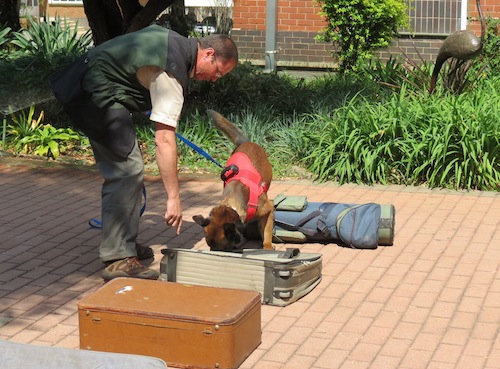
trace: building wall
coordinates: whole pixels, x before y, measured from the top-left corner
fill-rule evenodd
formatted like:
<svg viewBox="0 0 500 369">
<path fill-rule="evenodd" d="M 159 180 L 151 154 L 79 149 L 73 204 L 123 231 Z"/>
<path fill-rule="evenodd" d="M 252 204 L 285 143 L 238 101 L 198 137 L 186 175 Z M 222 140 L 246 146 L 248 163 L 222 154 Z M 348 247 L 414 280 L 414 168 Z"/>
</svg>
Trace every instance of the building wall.
<svg viewBox="0 0 500 369">
<path fill-rule="evenodd" d="M 315 36 L 326 26 L 325 22 L 319 14 L 320 8 L 316 0 L 277 0 L 277 46 L 276 63 L 278 67 L 334 68 L 337 64 L 332 53 L 334 47 L 330 44 L 316 41 Z M 265 64 L 265 40 L 266 0 L 234 0 L 232 37 L 238 45 L 241 60 L 247 60 L 259 65 Z M 433 61 L 445 36 L 435 37 L 426 36 L 413 38 L 403 37 L 393 41 L 389 48 L 380 51 L 376 54 L 386 60 L 389 56 L 399 57 L 405 55 L 410 59 L 416 62 L 423 60 Z M 500 0 L 481 0 L 484 16 L 500 17 Z M 480 30 L 475 0 L 469 0 L 469 28 L 479 36 Z"/>
<path fill-rule="evenodd" d="M 51 4 L 49 3 L 47 7 L 47 12 L 50 17 L 59 16 L 62 20 L 63 18 L 70 19 L 86 19 L 86 17 L 83 6 L 82 4 Z"/>
<path fill-rule="evenodd" d="M 316 68 L 333 68 L 336 64 L 332 57 L 332 44 L 317 42 L 315 38 L 320 30 L 326 25 L 319 15 L 320 7 L 314 0 L 296 0 L 292 1 L 278 0 L 277 5 L 277 49 L 276 59 L 279 66 L 309 67 Z M 266 10 L 266 0 L 234 0 L 233 17 L 233 28 L 231 36 L 239 47 L 240 60 L 248 60 L 254 64 L 261 65 L 265 64 Z"/>
<path fill-rule="evenodd" d="M 316 0 L 277 0 L 277 48 L 275 57 L 278 67 L 336 68 L 337 64 L 333 52 L 333 46 L 329 43 L 317 42 L 314 37 L 326 26 L 324 20 L 319 14 L 320 8 Z M 266 11 L 266 0 L 234 0 L 233 15 L 233 28 L 231 36 L 239 47 L 240 60 L 247 60 L 257 65 L 265 65 Z M 412 39 L 405 37 L 394 40 L 389 48 L 380 51 L 376 54 L 386 60 L 389 56 L 399 57 L 405 55 L 412 60 L 418 62 L 422 59 L 428 61 L 433 61 L 445 36 L 438 37 L 417 37 Z M 62 18 L 71 19 L 78 19 L 80 25 L 87 24 L 84 10 L 82 5 L 72 4 L 66 5 L 48 3 L 48 14 L 52 17 L 57 14 Z M 481 0 L 484 15 L 500 19 L 500 0 Z M 469 23 L 468 28 L 479 36 L 480 28 L 475 0 L 469 0 Z"/>
</svg>

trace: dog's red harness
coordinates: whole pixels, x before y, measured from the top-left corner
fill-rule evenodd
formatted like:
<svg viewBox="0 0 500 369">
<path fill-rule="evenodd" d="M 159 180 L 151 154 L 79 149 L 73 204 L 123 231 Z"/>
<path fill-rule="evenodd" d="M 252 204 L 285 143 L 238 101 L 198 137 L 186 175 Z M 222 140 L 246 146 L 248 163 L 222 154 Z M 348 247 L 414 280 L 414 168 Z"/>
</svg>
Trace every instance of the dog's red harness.
<svg viewBox="0 0 500 369">
<path fill-rule="evenodd" d="M 258 202 L 258 198 L 263 192 L 267 193 L 268 187 L 262 180 L 260 173 L 255 168 L 247 155 L 241 152 L 237 152 L 232 154 L 228 160 L 224 169 L 221 174 L 221 178 L 224 182 L 224 186 L 232 181 L 237 180 L 249 188 L 249 199 L 247 207 L 247 214 L 246 221 L 248 221 L 254 217 L 256 213 Z"/>
</svg>

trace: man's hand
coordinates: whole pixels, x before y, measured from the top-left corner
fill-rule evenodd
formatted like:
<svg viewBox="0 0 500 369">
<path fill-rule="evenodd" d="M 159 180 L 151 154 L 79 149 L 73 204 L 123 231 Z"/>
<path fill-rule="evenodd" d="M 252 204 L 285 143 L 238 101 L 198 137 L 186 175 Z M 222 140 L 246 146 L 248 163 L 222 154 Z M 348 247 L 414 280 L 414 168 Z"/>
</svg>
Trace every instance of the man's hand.
<svg viewBox="0 0 500 369">
<path fill-rule="evenodd" d="M 169 198 L 167 201 L 167 210 L 165 214 L 165 220 L 166 224 L 173 227 L 177 227 L 176 233 L 180 235 L 182 224 L 182 210 L 181 206 L 180 199 L 173 199 Z"/>
</svg>

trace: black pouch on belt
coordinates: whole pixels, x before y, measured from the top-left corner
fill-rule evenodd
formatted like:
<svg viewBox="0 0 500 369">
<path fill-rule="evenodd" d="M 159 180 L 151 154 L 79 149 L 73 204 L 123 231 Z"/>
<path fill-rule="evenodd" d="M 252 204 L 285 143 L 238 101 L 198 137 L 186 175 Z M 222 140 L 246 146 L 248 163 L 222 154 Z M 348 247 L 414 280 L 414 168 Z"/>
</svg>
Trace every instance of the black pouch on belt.
<svg viewBox="0 0 500 369">
<path fill-rule="evenodd" d="M 54 95 L 62 104 L 66 112 L 73 122 L 75 127 L 79 129 L 91 139 L 107 147 L 119 156 L 125 158 L 130 154 L 135 142 L 135 131 L 130 113 L 127 108 L 116 108 L 110 109 L 98 107 L 91 99 L 91 95 L 82 89 L 82 80 L 88 70 L 88 59 L 86 54 L 84 54 L 69 65 L 54 73 L 50 78 L 50 82 Z"/>
</svg>

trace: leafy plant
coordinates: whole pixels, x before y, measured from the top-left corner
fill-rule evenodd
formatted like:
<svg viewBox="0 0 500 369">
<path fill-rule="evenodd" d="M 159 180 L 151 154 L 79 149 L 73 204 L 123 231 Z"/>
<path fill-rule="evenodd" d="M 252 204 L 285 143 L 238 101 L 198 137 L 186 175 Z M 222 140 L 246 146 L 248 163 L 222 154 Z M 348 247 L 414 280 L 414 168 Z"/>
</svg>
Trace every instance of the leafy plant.
<svg viewBox="0 0 500 369">
<path fill-rule="evenodd" d="M 35 106 L 33 105 L 27 110 L 29 111 L 22 110 L 17 114 L 12 114 L 11 119 L 14 124 L 8 125 L 7 130 L 7 134 L 15 140 L 19 140 L 24 137 L 32 134 L 38 127 L 43 119 L 44 115 L 42 111 L 39 115 L 35 120 Z"/>
<path fill-rule="evenodd" d="M 402 65 L 401 61 L 395 58 L 390 57 L 385 63 L 379 59 L 372 58 L 367 60 L 363 59 L 359 61 L 355 73 L 363 79 L 373 80 L 375 82 L 388 87 L 395 88 L 399 88 L 406 74 L 406 70 Z"/>
<path fill-rule="evenodd" d="M 32 135 L 24 137 L 16 144 L 16 147 L 24 147 L 27 152 L 39 156 L 43 156 L 50 158 L 57 159 L 61 152 L 66 149 L 69 141 L 74 140 L 76 141 L 81 140 L 79 134 L 69 128 L 56 128 L 48 124 L 39 127 Z"/>
<path fill-rule="evenodd" d="M 183 113 L 183 117 L 211 108 L 225 115 L 246 110 L 256 113 L 265 112 L 267 119 L 276 117 L 289 116 L 299 113 L 306 113 L 311 111 L 314 107 L 323 105 L 330 106 L 341 103 L 344 99 L 357 93 L 361 90 L 363 94 L 370 95 L 377 93 L 380 88 L 377 84 L 351 76 L 325 73 L 324 76 L 308 80 L 295 77 L 287 73 L 263 73 L 261 68 L 253 66 L 247 62 L 239 64 L 233 71 L 215 83 L 196 81 L 192 85 L 192 93 L 188 96 Z"/>
<path fill-rule="evenodd" d="M 11 30 L 11 28 L 7 27 L 3 29 L 0 29 L 0 47 L 7 43 L 10 39 L 8 36 Z"/>
<path fill-rule="evenodd" d="M 243 129 L 252 140 L 261 144 L 267 151 L 273 167 L 275 178 L 304 177 L 345 183 L 354 182 L 371 184 L 380 183 L 500 191 L 500 102 L 499 97 L 500 77 L 486 73 L 477 80 L 476 88 L 460 95 L 447 92 L 430 96 L 418 87 L 420 78 L 433 66 L 426 65 L 414 73 L 397 59 L 384 62 L 377 60 L 360 67 L 353 73 L 338 74 L 326 73 L 316 78 L 298 78 L 282 72 L 271 74 L 262 74 L 261 70 L 245 63 L 239 66 L 228 76 L 214 84 L 195 84 L 195 93 L 188 98 L 176 131 L 203 149 L 223 165 L 234 147 L 225 137 L 218 132 L 205 112 L 207 108 L 218 110 Z M 181 171 L 219 174 L 221 170 L 182 142 L 178 141 L 179 167 Z M 147 164 L 154 161 L 154 130 L 151 122 L 143 114 L 134 114 L 134 121 L 139 120 L 138 137 Z M 38 105 L 45 113 L 45 120 L 64 128 L 66 116 L 60 110 L 49 117 L 48 102 Z M 77 150 L 82 141 L 62 141 L 58 154 Z M 34 140 L 25 143 L 32 154 L 36 147 Z M 40 115 L 33 113 L 28 121 L 38 120 Z M 45 136 L 55 135 L 54 131 L 47 129 Z M 52 155 L 40 148 L 37 153 Z M 40 121 L 36 126 L 42 131 L 43 125 Z M 47 140 L 37 139 L 47 147 Z M 44 135 L 38 132 L 27 135 Z"/>
<path fill-rule="evenodd" d="M 24 153 L 56 159 L 65 150 L 70 146 L 86 143 L 86 139 L 71 128 L 56 128 L 48 124 L 42 124 L 44 117 L 44 112 L 40 112 L 39 116 L 35 119 L 35 106 L 30 106 L 28 113 L 22 112 L 17 115 L 13 114 L 11 118 L 14 124 L 10 124 L 8 127 L 9 140 L 14 144 L 16 151 Z"/>
<path fill-rule="evenodd" d="M 378 48 L 389 46 L 391 40 L 398 34 L 398 30 L 408 25 L 407 0 L 317 0 L 321 7 L 320 14 L 326 18 L 327 26 L 317 37 L 318 40 L 334 43 L 337 48 L 335 52 L 340 62 L 340 73 L 354 69 L 360 59 L 366 59 L 372 56 L 372 51 Z"/>
<path fill-rule="evenodd" d="M 82 36 L 78 36 L 78 23 L 73 28 L 69 27 L 67 21 L 56 17 L 54 22 L 50 23 L 46 22 L 36 22 L 30 16 L 31 27 L 25 30 L 13 33 L 13 37 L 12 44 L 18 47 L 19 51 L 26 54 L 41 55 L 45 58 L 51 60 L 54 55 L 58 53 L 62 53 L 68 55 L 78 55 L 85 51 L 90 47 L 92 40 L 90 31 L 85 32 Z"/>
</svg>

